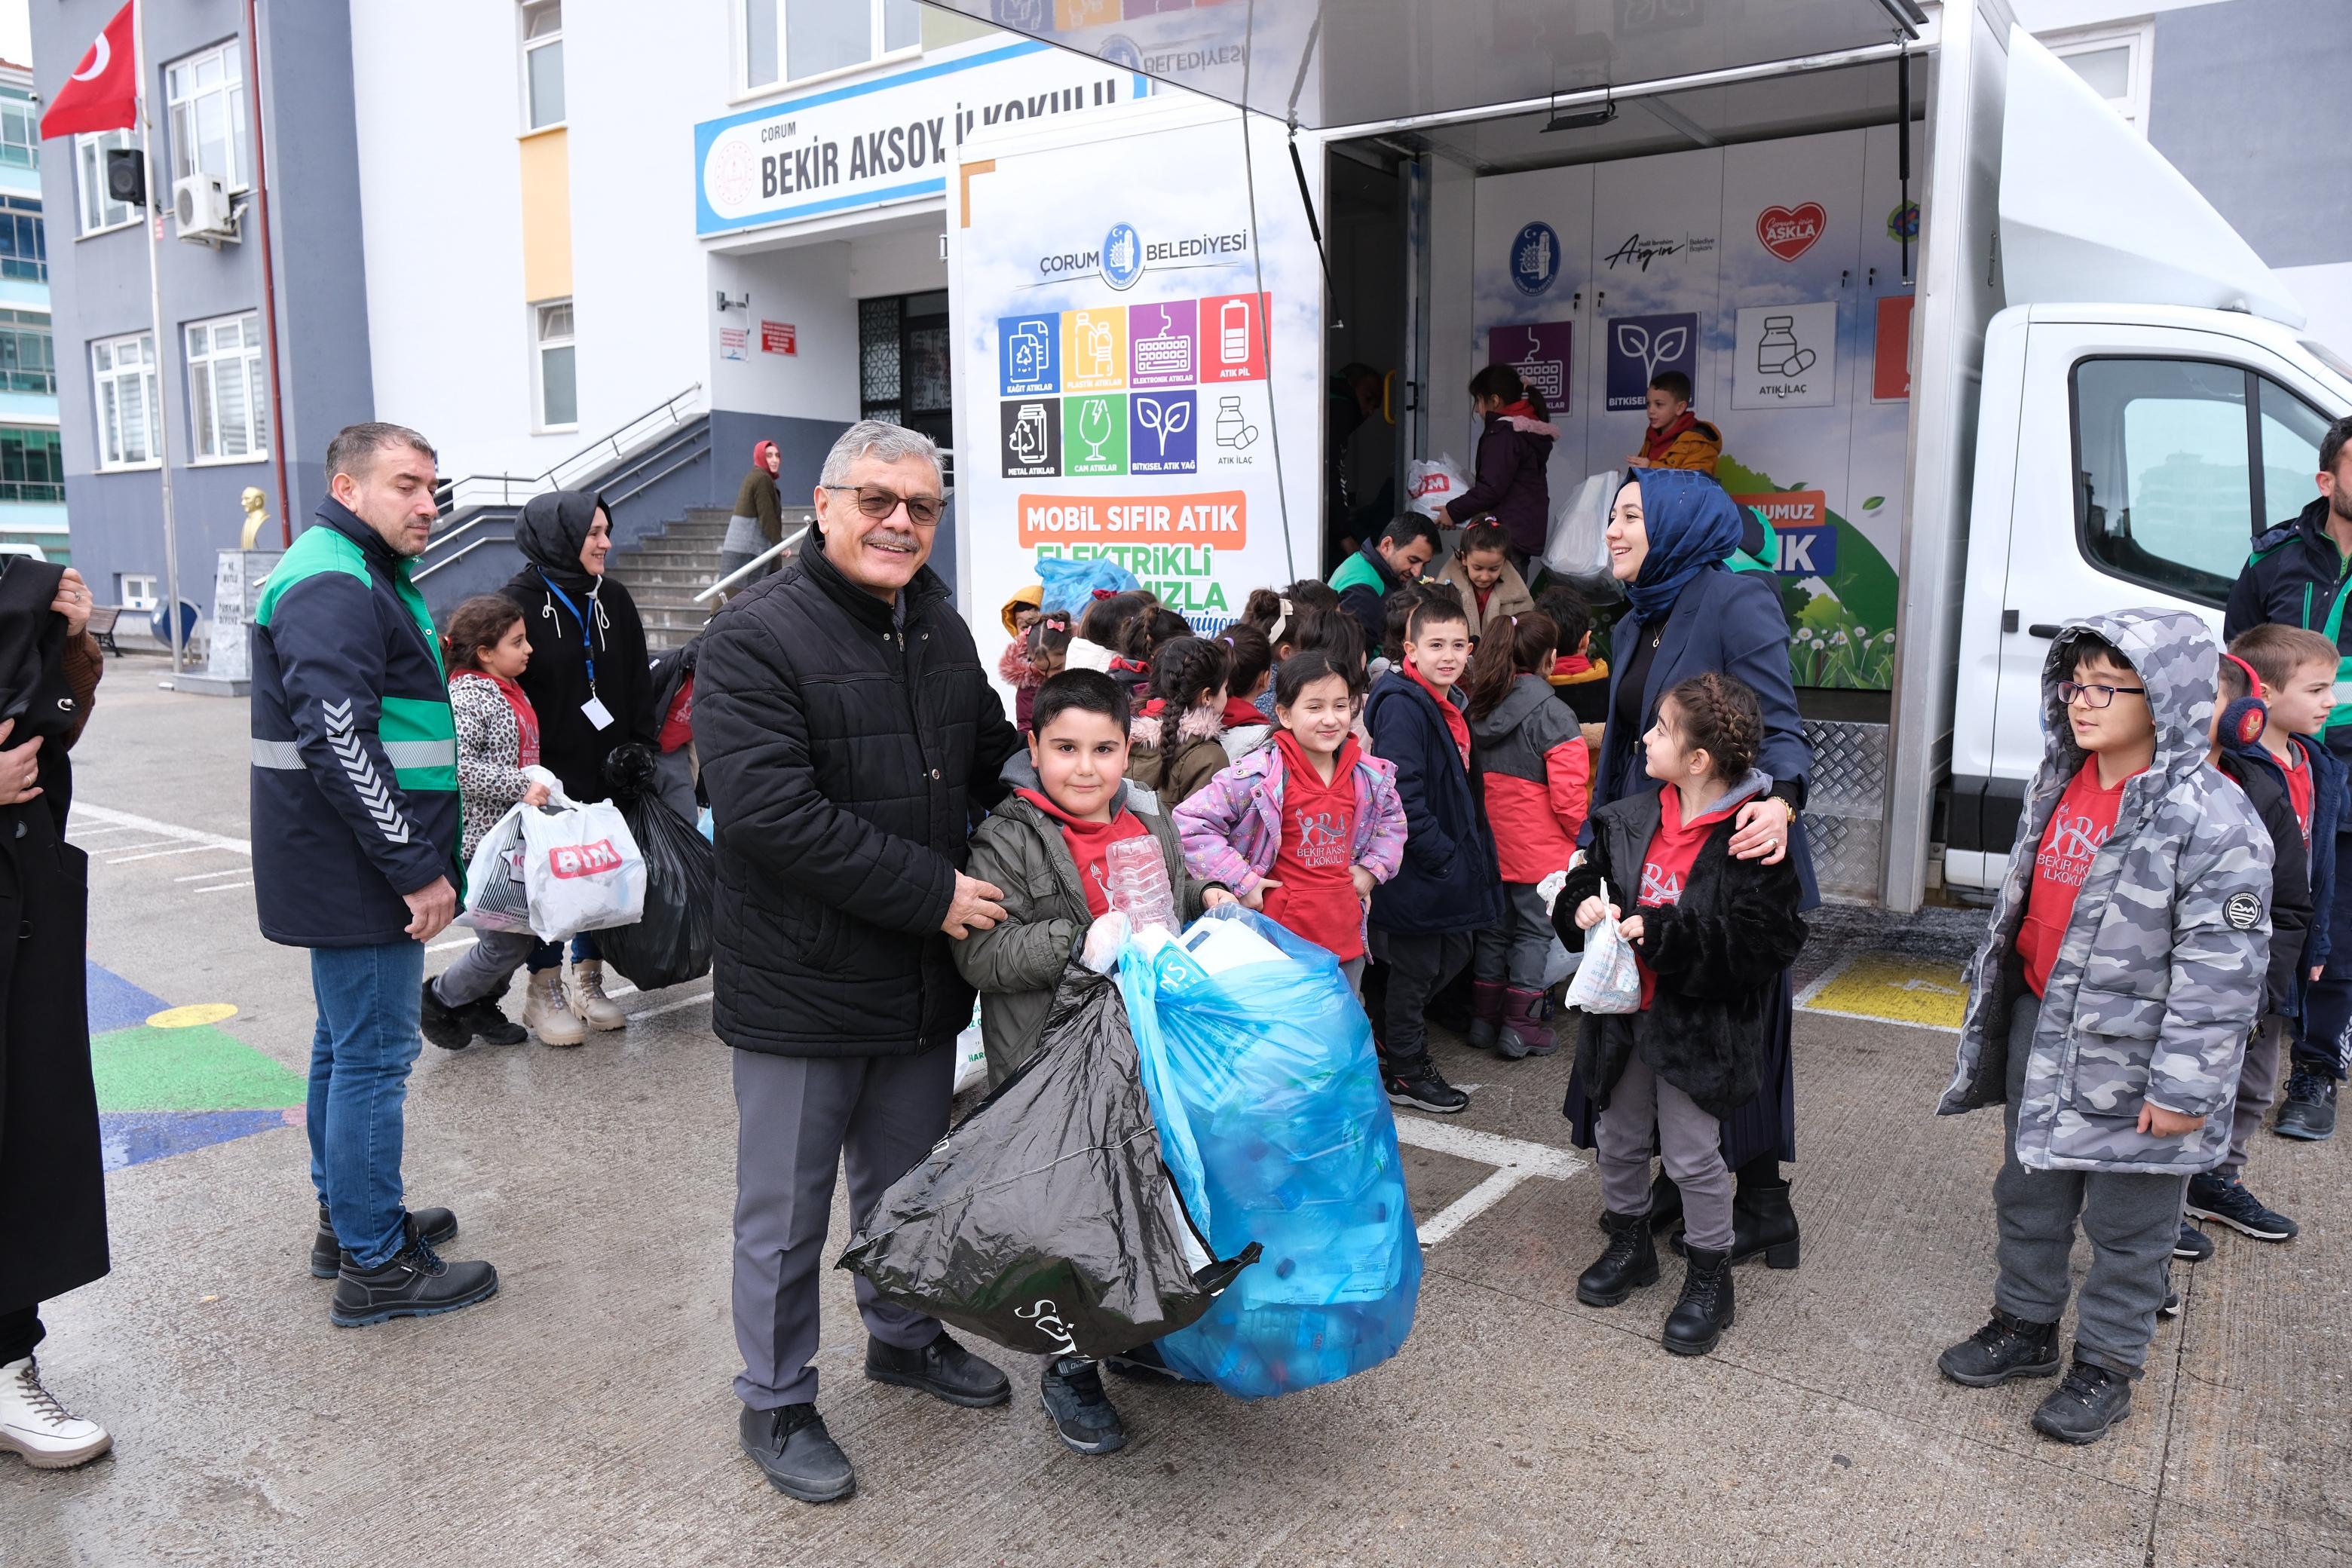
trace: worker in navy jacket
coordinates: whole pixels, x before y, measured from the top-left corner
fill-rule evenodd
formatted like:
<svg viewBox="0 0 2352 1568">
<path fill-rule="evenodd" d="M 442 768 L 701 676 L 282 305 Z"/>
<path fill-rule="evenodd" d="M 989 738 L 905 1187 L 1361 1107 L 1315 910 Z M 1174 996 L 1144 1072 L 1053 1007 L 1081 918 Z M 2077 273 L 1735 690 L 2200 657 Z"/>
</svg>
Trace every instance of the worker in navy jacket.
<svg viewBox="0 0 2352 1568">
<path fill-rule="evenodd" d="M 436 636 L 410 570 L 437 518 L 436 455 L 421 435 L 395 425 L 364 424 L 341 430 L 328 448 L 329 496 L 271 574 L 257 608 L 253 647 L 251 801 L 257 901 L 265 937 L 309 950 L 317 1017 L 306 1120 L 320 1209 L 310 1258 L 313 1276 L 337 1279 L 330 1320 L 344 1327 L 455 1310 L 495 1293 L 498 1274 L 488 1263 L 443 1263 L 434 1249 L 456 1235 L 447 1209 L 407 1210 L 401 1178 L 405 1079 L 419 1049 L 425 947 L 458 912 L 460 824 L 455 732 Z"/>
</svg>

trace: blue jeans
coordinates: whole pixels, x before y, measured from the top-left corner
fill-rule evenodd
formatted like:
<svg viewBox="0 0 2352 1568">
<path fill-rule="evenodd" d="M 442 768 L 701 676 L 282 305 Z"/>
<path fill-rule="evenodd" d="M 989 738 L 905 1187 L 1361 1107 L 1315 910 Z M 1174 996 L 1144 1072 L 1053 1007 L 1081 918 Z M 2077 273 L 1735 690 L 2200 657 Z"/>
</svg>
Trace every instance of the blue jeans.
<svg viewBox="0 0 2352 1568">
<path fill-rule="evenodd" d="M 338 1241 L 362 1268 L 376 1268 L 394 1257 L 404 1244 L 404 1203 L 401 1171 L 406 1079 L 421 1048 L 420 1015 L 425 949 L 420 942 L 406 941 L 383 945 L 310 950 L 318 1017 L 310 1074 L 307 1114 L 313 1185 L 329 1209 Z"/>
<path fill-rule="evenodd" d="M 563 960 L 562 945 L 555 942 L 542 942 L 535 950 L 526 964 L 529 972 L 534 973 L 561 966 Z M 575 962 L 600 960 L 601 954 L 592 932 L 583 931 L 575 934 L 571 942 L 571 955 Z"/>
</svg>

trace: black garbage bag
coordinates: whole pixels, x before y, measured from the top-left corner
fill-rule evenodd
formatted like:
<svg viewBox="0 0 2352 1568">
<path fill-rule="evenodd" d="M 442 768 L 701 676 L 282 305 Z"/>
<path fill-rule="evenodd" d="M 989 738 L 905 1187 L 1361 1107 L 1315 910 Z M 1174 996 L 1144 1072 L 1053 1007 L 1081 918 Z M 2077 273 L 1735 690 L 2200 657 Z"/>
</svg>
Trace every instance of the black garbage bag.
<svg viewBox="0 0 2352 1568">
<path fill-rule="evenodd" d="M 604 962 L 645 992 L 699 978 L 711 969 L 716 872 L 713 846 L 659 797 L 655 752 L 639 742 L 617 748 L 605 761 L 606 781 L 646 862 L 646 894 L 641 920 L 628 926 L 598 930 L 594 938 Z"/>
<path fill-rule="evenodd" d="M 1019 1352 L 1097 1357 L 1130 1350 L 1192 1324 L 1260 1250 L 1254 1242 L 1235 1259 L 1215 1261 L 1169 1180 L 1118 983 L 1074 964 L 1064 973 L 1037 1052 L 885 1194 L 836 1266 L 865 1276 L 884 1297 Z"/>
</svg>

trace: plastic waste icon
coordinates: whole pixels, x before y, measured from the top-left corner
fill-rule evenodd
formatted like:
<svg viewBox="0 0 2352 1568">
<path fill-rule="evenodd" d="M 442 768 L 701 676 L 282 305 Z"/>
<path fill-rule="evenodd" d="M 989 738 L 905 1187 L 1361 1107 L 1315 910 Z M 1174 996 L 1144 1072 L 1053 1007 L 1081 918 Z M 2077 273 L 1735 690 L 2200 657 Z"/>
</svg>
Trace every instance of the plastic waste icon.
<svg viewBox="0 0 2352 1568">
<path fill-rule="evenodd" d="M 1078 317 L 1082 352 L 1089 367 L 1085 374 L 1094 379 L 1107 378 L 1116 374 L 1114 341 L 1110 323 L 1107 320 L 1081 311 Z"/>
<path fill-rule="evenodd" d="M 1236 395 L 1221 396 L 1213 426 L 1215 445 L 1243 450 L 1254 444 L 1259 434 L 1257 427 L 1248 423 L 1241 408 L 1241 398 Z"/>
<path fill-rule="evenodd" d="M 1759 374 L 1769 376 L 1793 377 L 1803 374 L 1818 361 L 1815 351 L 1800 346 L 1793 331 L 1794 316 L 1769 316 L 1764 319 L 1764 331 L 1758 343 L 1757 364 Z"/>
</svg>

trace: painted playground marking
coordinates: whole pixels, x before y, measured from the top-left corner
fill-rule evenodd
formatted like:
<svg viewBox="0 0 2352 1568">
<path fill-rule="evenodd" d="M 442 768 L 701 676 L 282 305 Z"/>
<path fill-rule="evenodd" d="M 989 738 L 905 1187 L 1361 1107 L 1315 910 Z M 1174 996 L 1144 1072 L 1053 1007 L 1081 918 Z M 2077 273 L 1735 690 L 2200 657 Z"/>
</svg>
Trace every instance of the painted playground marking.
<svg viewBox="0 0 2352 1568">
<path fill-rule="evenodd" d="M 1444 1241 L 1475 1217 L 1497 1204 L 1522 1182 L 1532 1176 L 1564 1182 L 1586 1166 L 1584 1161 L 1568 1150 L 1402 1114 L 1394 1120 L 1400 1143 L 1496 1168 L 1492 1173 L 1417 1227 L 1424 1248 Z"/>
</svg>

